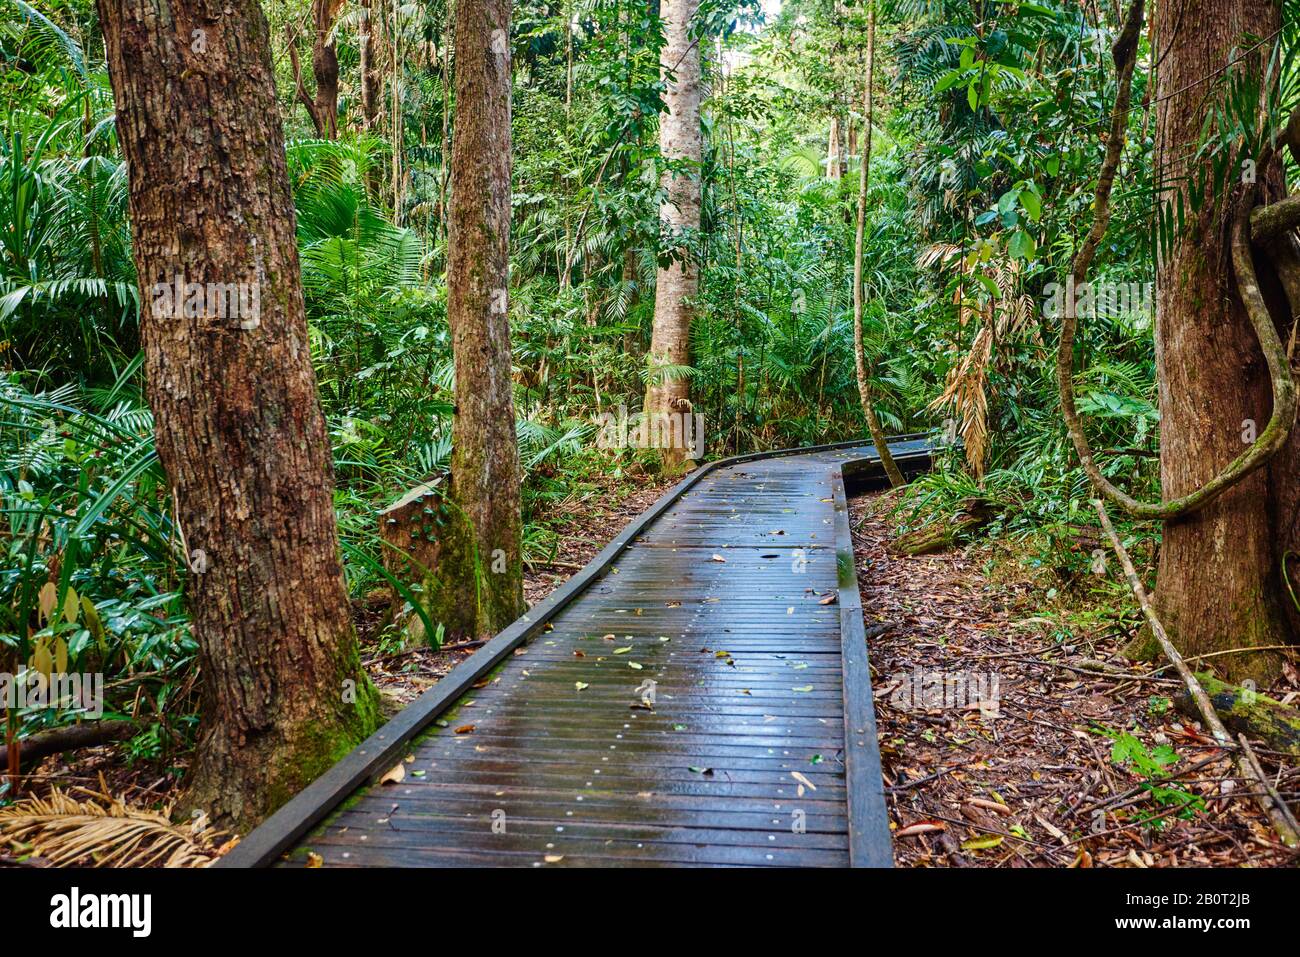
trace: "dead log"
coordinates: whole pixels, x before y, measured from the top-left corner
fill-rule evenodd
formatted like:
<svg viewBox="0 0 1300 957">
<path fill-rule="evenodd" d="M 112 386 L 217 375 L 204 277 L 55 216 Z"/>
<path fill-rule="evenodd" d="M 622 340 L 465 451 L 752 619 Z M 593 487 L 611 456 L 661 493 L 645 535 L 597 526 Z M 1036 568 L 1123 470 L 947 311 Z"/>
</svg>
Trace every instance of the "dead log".
<svg viewBox="0 0 1300 957">
<path fill-rule="evenodd" d="M 50 755 L 80 748 L 103 744 L 133 736 L 140 728 L 136 721 L 120 719 L 87 722 L 42 732 L 20 741 L 18 750 L 22 760 L 27 767 L 32 767 L 35 763 Z M 0 766 L 8 766 L 8 747 L 0 746 Z"/>
<path fill-rule="evenodd" d="M 977 529 L 988 523 L 993 517 L 992 503 L 979 499 L 969 499 L 962 503 L 962 509 L 954 515 L 936 520 L 897 537 L 890 548 L 897 553 L 910 556 L 933 554 L 945 551 Z"/>
<path fill-rule="evenodd" d="M 1300 712 L 1258 692 L 1223 682 L 1207 672 L 1199 672 L 1196 677 L 1204 688 L 1216 713 L 1225 727 L 1232 731 L 1265 742 L 1274 750 L 1300 757 Z M 1199 712 L 1190 695 L 1184 692 L 1175 697 L 1175 708 L 1189 717 L 1200 720 Z"/>
</svg>

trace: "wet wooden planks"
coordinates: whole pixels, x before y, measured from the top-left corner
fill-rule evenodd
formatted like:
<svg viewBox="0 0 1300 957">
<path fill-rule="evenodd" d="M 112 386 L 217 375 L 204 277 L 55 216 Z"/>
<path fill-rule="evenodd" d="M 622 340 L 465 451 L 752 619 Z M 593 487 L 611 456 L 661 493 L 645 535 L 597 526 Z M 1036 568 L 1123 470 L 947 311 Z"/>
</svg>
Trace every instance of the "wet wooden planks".
<svg viewBox="0 0 1300 957">
<path fill-rule="evenodd" d="M 451 707 L 428 733 L 405 747 L 404 780 L 364 790 L 302 841 L 286 863 L 302 864 L 310 851 L 332 866 L 842 866 L 851 863 L 850 821 L 883 809 L 879 794 L 855 797 L 849 789 L 880 791 L 878 765 L 857 758 L 846 782 L 845 635 L 860 618 L 850 556 L 845 573 L 842 463 L 874 455 L 869 448 L 818 452 L 730 464 L 706 474 L 636 535 L 613 561 L 527 645 L 518 648 Z M 876 758 L 867 680 L 866 695 L 847 725 L 858 748 Z M 873 830 L 875 863 L 887 863 L 888 839 L 883 817 L 854 823 Z M 926 443 L 914 442 L 898 451 L 921 451 Z"/>
</svg>

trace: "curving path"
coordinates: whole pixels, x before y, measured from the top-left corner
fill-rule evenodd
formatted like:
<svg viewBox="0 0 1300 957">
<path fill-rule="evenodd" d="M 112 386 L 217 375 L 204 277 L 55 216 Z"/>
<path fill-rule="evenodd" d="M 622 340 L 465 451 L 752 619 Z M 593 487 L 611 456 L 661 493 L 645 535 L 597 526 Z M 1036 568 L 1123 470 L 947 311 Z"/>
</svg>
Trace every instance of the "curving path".
<svg viewBox="0 0 1300 957">
<path fill-rule="evenodd" d="M 570 582 L 497 637 L 241 843 L 221 865 L 304 864 L 310 852 L 329 866 L 890 866 L 892 858 L 881 784 L 867 660 L 845 501 L 845 477 L 871 480 L 879 471 L 874 447 L 857 445 L 726 460 L 705 467 L 664 496 Z M 890 445 L 912 471 L 929 463 L 929 441 L 908 436 Z M 369 783 L 401 761 L 405 779 L 376 787 Z"/>
</svg>

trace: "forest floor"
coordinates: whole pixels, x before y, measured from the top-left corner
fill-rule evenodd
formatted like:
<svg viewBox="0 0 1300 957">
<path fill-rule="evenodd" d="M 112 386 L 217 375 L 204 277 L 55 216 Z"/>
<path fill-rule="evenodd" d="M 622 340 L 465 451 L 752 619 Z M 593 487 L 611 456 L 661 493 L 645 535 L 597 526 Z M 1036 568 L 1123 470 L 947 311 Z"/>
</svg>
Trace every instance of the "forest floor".
<svg viewBox="0 0 1300 957">
<path fill-rule="evenodd" d="M 1297 861 L 1278 841 L 1252 798 L 1232 790 L 1230 761 L 1201 728 L 1172 707 L 1182 683 L 1116 656 L 1139 621 L 1134 604 L 1087 581 L 1065 581 L 1024 545 L 984 543 L 917 558 L 897 555 L 888 546 L 896 531 L 888 495 L 871 495 L 851 502 L 859 582 L 869 635 L 874 694 L 896 863 L 900 866 L 1027 867 L 1282 866 Z M 1277 790 L 1292 795 L 1300 788 L 1300 771 L 1284 771 Z M 1280 697 L 1298 688 L 1293 673 L 1273 693 Z M 1270 775 L 1279 772 L 1274 754 L 1259 752 Z"/>
</svg>

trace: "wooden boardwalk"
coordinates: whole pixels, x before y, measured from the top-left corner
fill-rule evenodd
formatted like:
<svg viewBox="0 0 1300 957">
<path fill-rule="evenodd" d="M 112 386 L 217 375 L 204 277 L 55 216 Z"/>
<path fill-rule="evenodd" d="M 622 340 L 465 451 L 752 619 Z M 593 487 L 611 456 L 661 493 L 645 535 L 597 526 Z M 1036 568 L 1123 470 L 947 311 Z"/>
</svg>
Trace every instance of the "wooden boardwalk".
<svg viewBox="0 0 1300 957">
<path fill-rule="evenodd" d="M 278 862 L 298 866 L 317 854 L 327 866 L 890 866 L 891 855 L 841 466 L 871 476 L 875 450 L 860 445 L 722 463 L 673 490 L 557 595 L 533 610 L 533 620 L 515 624 L 531 637 L 503 648 L 504 633 L 455 671 L 346 761 L 354 772 L 272 817 L 223 861 L 225 867 Z M 911 438 L 890 444 L 914 468 L 928 462 L 928 442 Z M 395 784 L 368 783 L 400 762 L 406 774 Z"/>
</svg>

